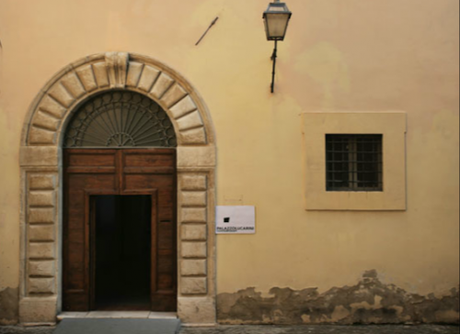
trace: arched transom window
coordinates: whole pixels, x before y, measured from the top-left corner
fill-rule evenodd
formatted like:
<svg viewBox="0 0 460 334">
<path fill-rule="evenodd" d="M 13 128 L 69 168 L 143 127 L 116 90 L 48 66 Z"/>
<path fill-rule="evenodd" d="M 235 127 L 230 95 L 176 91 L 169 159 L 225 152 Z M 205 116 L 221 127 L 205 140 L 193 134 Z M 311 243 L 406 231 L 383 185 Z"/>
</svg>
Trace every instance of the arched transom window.
<svg viewBox="0 0 460 334">
<path fill-rule="evenodd" d="M 81 105 L 76 111 L 72 117 L 67 128 L 64 141 L 64 147 L 68 148 L 101 147 L 177 147 L 175 131 L 167 114 L 156 102 L 141 94 L 129 91 L 111 91 L 93 97 Z"/>
</svg>

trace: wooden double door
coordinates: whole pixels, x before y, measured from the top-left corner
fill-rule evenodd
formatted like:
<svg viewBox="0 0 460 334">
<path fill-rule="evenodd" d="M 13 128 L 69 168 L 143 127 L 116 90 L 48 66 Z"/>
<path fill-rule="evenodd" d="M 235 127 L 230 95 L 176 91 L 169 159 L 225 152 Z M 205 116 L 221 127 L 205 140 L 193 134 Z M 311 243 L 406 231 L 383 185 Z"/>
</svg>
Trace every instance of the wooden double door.
<svg viewBox="0 0 460 334">
<path fill-rule="evenodd" d="M 176 200 L 176 160 L 175 149 L 65 149 L 64 154 L 64 188 L 63 295 L 63 310 L 70 311 L 110 310 L 149 310 L 163 312 L 176 311 L 177 291 Z"/>
</svg>

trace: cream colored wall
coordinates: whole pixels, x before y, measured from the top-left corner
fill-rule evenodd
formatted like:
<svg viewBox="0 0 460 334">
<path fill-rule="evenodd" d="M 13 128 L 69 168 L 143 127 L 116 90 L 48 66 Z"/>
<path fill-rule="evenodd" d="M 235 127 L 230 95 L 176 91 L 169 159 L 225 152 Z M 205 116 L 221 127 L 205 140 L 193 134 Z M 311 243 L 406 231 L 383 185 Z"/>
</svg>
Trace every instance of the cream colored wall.
<svg viewBox="0 0 460 334">
<path fill-rule="evenodd" d="M 56 72 L 74 60 L 93 53 L 119 50 L 148 55 L 166 63 L 189 79 L 199 91 L 208 105 L 216 130 L 218 153 L 217 201 L 219 205 L 255 205 L 257 212 L 257 234 L 250 236 L 218 236 L 218 292 L 232 292 L 249 287 L 265 292 L 274 286 L 295 288 L 318 287 L 323 291 L 332 287 L 355 283 L 365 270 L 376 269 L 385 283 L 393 283 L 412 292 L 441 294 L 459 284 L 458 225 L 459 203 L 459 98 L 458 0 L 403 0 L 370 1 L 366 0 L 289 0 L 288 5 L 294 13 L 285 42 L 280 43 L 275 95 L 269 93 L 272 44 L 265 40 L 261 16 L 268 0 L 176 0 L 32 1 L 0 0 L 0 117 L 0 290 L 19 285 L 19 140 L 28 107 L 37 93 Z M 308 212 L 304 211 L 300 113 L 318 110 L 380 111 L 391 110 L 406 111 L 408 116 L 407 151 L 407 212 Z M 197 48 L 194 44 L 217 15 L 220 19 Z"/>
</svg>

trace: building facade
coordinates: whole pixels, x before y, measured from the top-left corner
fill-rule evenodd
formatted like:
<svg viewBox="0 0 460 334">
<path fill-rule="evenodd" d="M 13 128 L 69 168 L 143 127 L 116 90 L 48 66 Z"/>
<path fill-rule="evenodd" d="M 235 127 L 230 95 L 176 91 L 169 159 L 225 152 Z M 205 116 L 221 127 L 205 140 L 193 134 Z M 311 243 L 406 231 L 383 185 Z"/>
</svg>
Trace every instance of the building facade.
<svg viewBox="0 0 460 334">
<path fill-rule="evenodd" d="M 0 0 L 0 324 L 56 322 L 56 316 L 64 311 L 145 310 L 174 312 L 187 324 L 458 323 L 459 267 L 459 7 L 458 0 L 352 1 L 291 0 L 287 3 L 293 14 L 284 43 L 279 43 L 274 94 L 270 92 L 272 43 L 266 41 L 261 16 L 269 2 L 234 0 L 114 1 L 82 2 Z M 255 234 L 216 234 L 216 211 L 223 208 L 255 207 Z"/>
</svg>

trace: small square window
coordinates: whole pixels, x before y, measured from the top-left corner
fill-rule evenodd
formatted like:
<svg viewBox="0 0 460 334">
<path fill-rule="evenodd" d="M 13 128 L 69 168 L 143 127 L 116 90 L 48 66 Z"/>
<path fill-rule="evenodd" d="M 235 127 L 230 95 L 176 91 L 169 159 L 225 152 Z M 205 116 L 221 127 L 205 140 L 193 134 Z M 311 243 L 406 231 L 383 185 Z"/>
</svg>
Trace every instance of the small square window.
<svg viewBox="0 0 460 334">
<path fill-rule="evenodd" d="M 382 134 L 326 134 L 326 191 L 383 191 L 382 170 Z"/>
<path fill-rule="evenodd" d="M 405 141 L 407 128 L 406 113 L 394 111 L 364 112 L 333 111 L 327 112 L 319 111 L 302 113 L 303 158 L 304 162 L 304 197 L 306 210 L 316 210 L 367 211 L 406 210 L 406 173 L 405 169 L 406 153 Z"/>
</svg>

